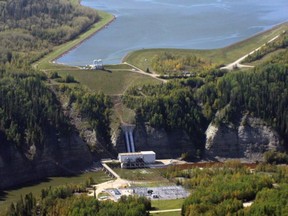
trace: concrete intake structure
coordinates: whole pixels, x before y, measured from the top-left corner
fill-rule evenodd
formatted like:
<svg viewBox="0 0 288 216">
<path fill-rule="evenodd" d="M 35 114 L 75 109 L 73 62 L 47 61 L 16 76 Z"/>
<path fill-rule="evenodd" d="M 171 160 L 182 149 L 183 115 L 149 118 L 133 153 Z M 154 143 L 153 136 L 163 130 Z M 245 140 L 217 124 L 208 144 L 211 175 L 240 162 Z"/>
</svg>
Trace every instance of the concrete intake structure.
<svg viewBox="0 0 288 216">
<path fill-rule="evenodd" d="M 133 135 L 133 131 L 135 127 L 136 126 L 128 125 L 123 125 L 122 128 L 123 132 L 125 136 L 125 139 L 127 152 L 135 152 L 135 147 Z"/>
</svg>

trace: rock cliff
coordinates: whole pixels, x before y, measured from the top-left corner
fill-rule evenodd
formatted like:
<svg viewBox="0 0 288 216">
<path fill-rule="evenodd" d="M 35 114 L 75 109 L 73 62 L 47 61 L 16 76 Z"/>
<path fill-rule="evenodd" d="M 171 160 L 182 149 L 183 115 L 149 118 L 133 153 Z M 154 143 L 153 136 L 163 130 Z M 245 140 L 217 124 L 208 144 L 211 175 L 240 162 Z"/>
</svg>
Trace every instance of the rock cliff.
<svg viewBox="0 0 288 216">
<path fill-rule="evenodd" d="M 211 123 L 206 131 L 206 155 L 210 157 L 229 158 L 245 158 L 252 161 L 258 161 L 263 160 L 263 152 L 270 150 L 280 150 L 280 138 L 277 132 L 275 131 L 262 120 L 248 115 L 244 115 L 238 120 L 236 124 L 228 123 L 222 123 L 218 126 L 212 123 Z"/>
<path fill-rule="evenodd" d="M 84 142 L 76 132 L 72 132 L 68 137 L 58 135 L 56 130 L 50 129 L 50 132 L 42 145 L 31 146 L 28 150 L 24 150 L 13 145 L 4 146 L 4 144 L 0 142 L 0 189 L 11 187 L 31 181 L 38 180 L 50 176 L 70 174 L 74 174 L 85 167 L 92 163 L 92 158 L 86 143 Z"/>
<path fill-rule="evenodd" d="M 166 158 L 175 158 L 180 157 L 182 153 L 187 152 L 195 153 L 195 148 L 193 143 L 188 135 L 185 131 L 180 129 L 168 132 L 163 129 L 157 129 L 152 127 L 147 124 L 141 123 L 137 123 L 133 133 L 136 151 L 146 151 L 151 150 L 155 152 L 157 159 Z M 125 141 L 123 132 L 121 131 L 117 139 L 116 146 L 118 152 L 125 152 L 126 150 L 125 145 Z"/>
</svg>

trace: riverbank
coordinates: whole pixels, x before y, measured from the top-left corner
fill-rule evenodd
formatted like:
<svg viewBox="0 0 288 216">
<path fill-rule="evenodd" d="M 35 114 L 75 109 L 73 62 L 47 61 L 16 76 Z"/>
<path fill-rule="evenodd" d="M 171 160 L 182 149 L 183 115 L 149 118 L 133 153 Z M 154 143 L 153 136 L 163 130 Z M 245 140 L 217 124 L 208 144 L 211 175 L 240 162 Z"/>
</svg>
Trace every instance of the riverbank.
<svg viewBox="0 0 288 216">
<path fill-rule="evenodd" d="M 62 44 L 58 46 L 54 47 L 52 51 L 41 59 L 32 65 L 33 67 L 41 70 L 45 70 L 50 68 L 54 68 L 56 66 L 52 66 L 52 62 L 81 44 L 82 43 L 91 37 L 114 21 L 116 18 L 115 16 L 106 12 L 96 10 L 101 18 L 100 21 L 92 25 L 89 30 L 81 34 L 75 39 L 66 43 Z M 57 63 L 57 66 L 61 67 L 61 65 Z"/>
<path fill-rule="evenodd" d="M 134 51 L 127 54 L 122 60 L 122 62 L 127 62 L 138 67 L 143 70 L 145 70 L 148 68 L 152 69 L 152 63 L 154 58 L 164 53 L 164 52 L 170 54 L 174 56 L 196 56 L 200 58 L 208 59 L 215 64 L 224 66 L 234 61 L 256 49 L 271 40 L 284 31 L 288 29 L 288 22 L 284 22 L 275 26 L 268 30 L 257 34 L 244 40 L 222 48 L 216 49 L 205 50 L 195 49 L 166 49 L 162 48 L 158 49 L 143 49 Z"/>
</svg>

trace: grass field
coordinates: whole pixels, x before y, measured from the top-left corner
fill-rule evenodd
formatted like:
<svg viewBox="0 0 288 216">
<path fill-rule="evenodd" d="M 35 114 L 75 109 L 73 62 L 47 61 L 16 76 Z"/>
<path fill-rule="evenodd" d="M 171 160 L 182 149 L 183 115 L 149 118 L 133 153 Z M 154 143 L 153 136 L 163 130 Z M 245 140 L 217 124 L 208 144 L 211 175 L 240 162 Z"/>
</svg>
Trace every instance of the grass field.
<svg viewBox="0 0 288 216">
<path fill-rule="evenodd" d="M 77 176 L 67 177 L 51 177 L 40 181 L 25 185 L 23 185 L 19 188 L 12 189 L 10 190 L 4 191 L 4 193 L 0 194 L 0 212 L 4 211 L 9 206 L 11 202 L 16 202 L 20 197 L 22 195 L 24 196 L 29 193 L 32 192 L 34 195 L 39 197 L 43 188 L 61 186 L 59 185 L 72 184 L 80 184 L 86 182 L 84 181 L 90 177 L 94 179 L 96 184 L 104 182 L 110 180 L 110 178 L 103 172 L 98 171 L 100 172 L 91 172 L 82 174 Z"/>
<path fill-rule="evenodd" d="M 135 72 L 131 72 L 124 69 L 115 70 L 111 70 L 107 69 L 106 71 L 100 70 L 83 70 L 74 68 L 72 69 L 56 70 L 61 77 L 65 77 L 69 74 L 73 76 L 77 81 L 86 86 L 90 89 L 97 92 L 102 92 L 108 95 L 116 95 L 123 94 L 127 88 L 136 85 L 153 84 L 157 84 L 161 82 L 148 76 L 143 75 Z"/>
<path fill-rule="evenodd" d="M 170 53 L 176 56 L 195 56 L 211 60 L 211 62 L 219 65 L 231 63 L 241 57 L 257 48 L 266 43 L 274 37 L 282 32 L 288 29 L 288 23 L 284 23 L 273 28 L 267 31 L 263 32 L 245 40 L 226 47 L 220 49 L 206 50 L 170 49 L 144 49 L 136 51 L 129 53 L 125 58 L 124 56 L 123 62 L 127 62 L 140 68 L 145 71 L 148 67 L 151 71 L 151 63 L 154 57 L 164 52 Z"/>
<path fill-rule="evenodd" d="M 162 212 L 164 213 L 159 213 L 151 214 L 149 215 L 162 216 L 181 216 L 181 212 Z"/>
<path fill-rule="evenodd" d="M 181 208 L 184 201 L 184 199 L 177 199 L 175 200 L 153 200 L 151 201 L 152 207 L 155 210 L 164 210 L 173 209 L 177 209 Z M 181 214 L 181 212 L 164 212 L 162 213 L 158 213 L 152 214 L 150 215 L 161 216 L 180 216 Z"/>
<path fill-rule="evenodd" d="M 175 209 L 181 208 L 184 201 L 184 199 L 178 199 L 174 200 L 153 200 L 151 201 L 152 207 L 153 209 L 158 210 Z"/>
<path fill-rule="evenodd" d="M 125 169 L 117 168 L 113 170 L 121 177 L 121 178 L 133 181 L 143 181 L 144 184 L 146 184 L 141 186 L 145 186 L 149 185 L 149 187 L 155 186 L 163 184 L 163 185 L 167 185 L 170 183 L 169 182 L 166 178 L 162 177 L 159 170 L 157 169 Z"/>
</svg>

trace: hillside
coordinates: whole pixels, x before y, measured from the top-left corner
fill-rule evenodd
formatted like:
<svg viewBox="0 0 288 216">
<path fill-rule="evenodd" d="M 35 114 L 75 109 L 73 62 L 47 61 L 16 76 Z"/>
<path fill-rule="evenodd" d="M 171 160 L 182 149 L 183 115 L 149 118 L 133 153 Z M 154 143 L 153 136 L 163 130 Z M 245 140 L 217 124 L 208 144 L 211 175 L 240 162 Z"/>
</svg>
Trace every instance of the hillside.
<svg viewBox="0 0 288 216">
<path fill-rule="evenodd" d="M 208 159 L 222 157 L 247 158 L 248 152 L 252 161 L 263 159 L 263 153 L 268 150 L 282 150 L 288 148 L 288 115 L 287 110 L 288 100 L 287 37 L 283 29 L 285 25 L 267 32 L 268 38 L 282 32 L 281 43 L 274 42 L 268 52 L 249 56 L 249 63 L 257 66 L 251 69 L 237 69 L 232 72 L 219 69 L 224 61 L 217 53 L 234 53 L 224 62 L 247 53 L 248 48 L 254 47 L 267 38 L 264 34 L 255 45 L 255 38 L 238 44 L 240 48 L 236 46 L 206 52 L 182 50 L 173 53 L 173 50 L 144 51 L 150 63 L 137 67 L 125 65 L 107 66 L 102 71 L 94 71 L 51 64 L 47 60 L 41 65 L 42 73 L 30 65 L 59 45 L 72 40 L 102 19 L 98 13 L 91 9 L 83 7 L 73 1 L 62 1 L 52 0 L 41 2 L 34 0 L 7 0 L 0 3 L 1 14 L 0 23 L 1 68 L 0 129 L 0 174 L 6 178 L 0 185 L 1 189 L 49 175 L 68 174 L 75 173 L 95 160 L 105 157 L 113 157 L 120 145 L 125 142 L 120 130 L 120 125 L 127 119 L 136 124 L 134 135 L 139 145 L 138 150 L 155 150 L 160 157 L 181 157 L 190 160 Z M 206 129 L 211 126 L 216 128 L 214 137 L 208 138 Z M 224 157 L 219 149 L 228 149 Z M 161 79 L 153 77 L 157 72 L 162 75 Z M 226 137 L 230 137 L 228 143 L 222 141 Z"/>
<path fill-rule="evenodd" d="M 75 174 L 92 163 L 93 157 L 99 157 L 105 150 L 110 148 L 110 101 L 105 95 L 88 92 L 83 88 L 79 87 L 74 89 L 64 85 L 55 87 L 52 79 L 42 72 L 33 70 L 30 64 L 51 50 L 54 46 L 61 44 L 74 38 L 100 19 L 96 11 L 83 7 L 73 1 L 46 1 L 42 2 L 30 0 L 10 1 L 0 1 L 1 14 L 0 19 L 0 44 L 1 48 L 0 59 L 0 95 L 0 172 L 1 178 L 0 189 L 9 187 L 50 176 L 55 175 Z M 75 82 L 74 77 L 68 76 L 62 81 L 68 83 Z M 95 145 L 101 145 L 101 152 L 95 150 Z M 86 133 L 94 141 L 88 143 Z"/>
<path fill-rule="evenodd" d="M 53 46 L 61 44 L 74 38 L 85 31 L 94 23 L 100 20 L 100 18 L 96 11 L 73 3 L 72 1 L 66 0 L 61 1 L 51 0 L 44 1 L 26 0 L 6 0 L 0 2 L 0 9 L 1 13 L 0 18 L 0 46 L 1 50 L 0 59 L 1 64 L 11 63 L 15 66 L 19 66 L 25 64 L 29 64 L 40 58 L 51 50 Z"/>
<path fill-rule="evenodd" d="M 263 146 L 265 143 L 258 140 L 264 139 L 264 131 L 260 132 L 262 127 L 265 127 L 272 132 L 269 136 L 274 136 L 280 140 L 274 149 L 288 148 L 288 115 L 287 111 L 288 101 L 288 84 L 288 71 L 287 64 L 288 50 L 282 50 L 264 61 L 256 67 L 252 69 L 241 71 L 229 72 L 218 69 L 213 69 L 198 76 L 191 78 L 174 80 L 164 85 L 136 87 L 129 89 L 123 98 L 124 103 L 130 108 L 135 110 L 138 121 L 148 122 L 153 128 L 164 128 L 168 133 L 177 130 L 183 130 L 190 136 L 191 142 L 191 152 L 195 147 L 197 152 L 202 156 L 209 152 L 209 148 L 205 150 L 205 143 L 208 138 L 204 134 L 210 122 L 218 128 L 225 124 L 232 129 L 238 130 L 239 124 L 249 130 L 250 136 L 248 143 L 243 142 L 251 148 L 255 144 L 253 152 L 260 155 L 270 149 Z M 224 144 L 218 147 L 219 153 L 224 147 L 226 143 L 233 146 L 234 150 L 230 154 L 226 151 L 225 157 L 243 157 L 247 147 L 239 146 L 239 138 L 236 136 L 228 141 L 223 135 L 220 135 L 220 141 Z M 262 119 L 262 124 L 258 123 L 255 130 L 260 134 L 257 141 L 255 132 L 251 132 L 251 127 L 254 123 L 249 124 L 247 118 L 243 118 L 240 123 L 237 121 L 246 115 L 255 118 Z M 255 160 L 262 159 L 257 157 L 249 159 Z M 173 146 L 177 150 L 177 141 Z M 276 130 L 276 135 L 272 131 Z"/>
</svg>

